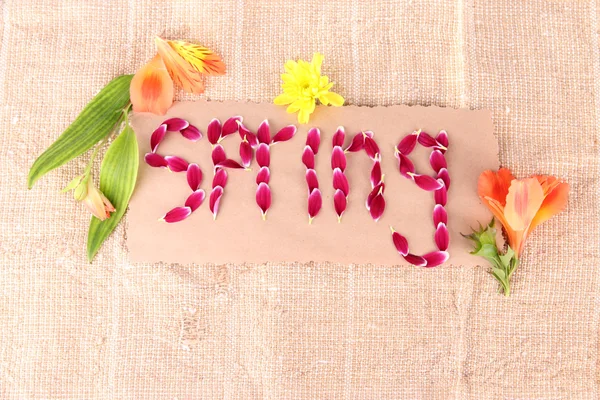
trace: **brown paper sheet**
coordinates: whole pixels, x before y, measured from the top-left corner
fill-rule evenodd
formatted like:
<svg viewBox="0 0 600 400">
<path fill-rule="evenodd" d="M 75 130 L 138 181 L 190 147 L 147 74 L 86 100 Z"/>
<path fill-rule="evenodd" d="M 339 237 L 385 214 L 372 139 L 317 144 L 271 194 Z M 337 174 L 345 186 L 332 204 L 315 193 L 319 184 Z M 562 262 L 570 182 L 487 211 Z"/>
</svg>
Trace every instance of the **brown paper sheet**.
<svg viewBox="0 0 600 400">
<path fill-rule="evenodd" d="M 468 254 L 470 243 L 459 235 L 470 232 L 470 227 L 489 220 L 491 215 L 480 202 L 476 193 L 477 178 L 484 169 L 498 169 L 498 146 L 493 134 L 493 126 L 489 111 L 414 106 L 317 108 L 309 125 L 297 125 L 294 115 L 285 113 L 285 108 L 267 104 L 198 101 L 177 103 L 168 115 L 187 119 L 204 133 L 211 118 L 225 119 L 240 114 L 246 126 L 254 132 L 262 120 L 269 119 L 272 134 L 285 125 L 296 124 L 299 132 L 289 141 L 271 147 L 271 185 L 273 202 L 266 221 L 262 221 L 255 199 L 257 164 L 253 161 L 252 171 L 230 170 L 218 217 L 214 221 L 208 206 L 212 177 L 211 147 L 206 137 L 195 143 L 189 142 L 176 133 L 169 133 L 157 152 L 163 155 L 177 155 L 200 166 L 204 175 L 202 186 L 208 196 L 202 206 L 187 219 L 179 223 L 169 224 L 157 220 L 174 206 L 182 206 L 190 192 L 184 173 L 172 173 L 166 169 L 152 168 L 143 162 L 143 155 L 150 151 L 150 134 L 166 118 L 149 114 L 136 114 L 131 121 L 139 141 L 141 158 L 138 183 L 130 204 L 127 238 L 131 262 L 211 263 L 323 262 L 387 265 L 409 265 L 397 252 L 391 240 L 390 225 L 408 238 L 411 252 L 421 254 L 434 250 L 432 214 L 434 202 L 432 193 L 425 192 L 399 174 L 393 149 L 401 138 L 419 128 L 434 135 L 443 128 L 449 133 L 450 145 L 446 154 L 451 180 L 447 207 L 451 237 L 449 265 L 476 265 L 479 260 Z M 386 184 L 386 210 L 379 222 L 374 222 L 365 207 L 365 199 L 370 190 L 369 175 L 372 163 L 364 152 L 348 154 L 347 176 L 350 184 L 348 207 L 340 224 L 333 208 L 332 171 L 330 165 L 332 135 L 340 124 L 346 128 L 346 145 L 355 133 L 364 130 L 372 130 L 382 153 L 382 167 Z M 301 158 L 308 129 L 314 126 L 321 130 L 321 146 L 316 158 L 316 168 L 323 197 L 323 208 L 312 224 L 308 225 L 305 171 Z M 433 173 L 427 159 L 431 151 L 418 145 L 411 157 L 419 173 Z M 228 157 L 238 160 L 239 135 L 231 135 L 223 141 Z"/>
</svg>

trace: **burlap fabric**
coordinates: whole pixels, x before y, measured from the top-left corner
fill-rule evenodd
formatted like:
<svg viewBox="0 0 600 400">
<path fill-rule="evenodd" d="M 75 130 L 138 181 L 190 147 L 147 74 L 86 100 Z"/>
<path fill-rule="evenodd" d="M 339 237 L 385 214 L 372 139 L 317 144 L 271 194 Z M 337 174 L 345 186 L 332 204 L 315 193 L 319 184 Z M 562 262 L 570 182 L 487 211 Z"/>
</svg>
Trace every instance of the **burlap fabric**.
<svg viewBox="0 0 600 400">
<path fill-rule="evenodd" d="M 460 399 L 598 399 L 598 359 L 600 224 L 599 142 L 600 72 L 598 45 L 598 9 L 595 1 L 527 1 L 504 0 L 323 2 L 317 1 L 101 1 L 3 0 L 0 61 L 1 162 L 0 205 L 0 397 L 4 399 Z M 77 161 L 43 179 L 31 192 L 26 190 L 26 173 L 33 160 L 68 124 L 95 93 L 116 74 L 132 73 L 153 54 L 154 34 L 197 40 L 222 54 L 229 68 L 227 76 L 209 80 L 206 98 L 270 101 L 279 93 L 279 74 L 287 58 L 309 58 L 315 50 L 326 54 L 325 70 L 349 103 L 364 105 L 418 104 L 491 109 L 500 146 L 500 161 L 520 176 L 543 172 L 563 177 L 573 186 L 568 211 L 539 228 L 529 241 L 510 299 L 503 299 L 485 268 L 450 267 L 431 270 L 365 265 L 133 265 L 128 262 L 124 225 L 120 226 L 92 264 L 87 264 L 84 248 L 89 215 L 58 189 L 83 168 L 85 161 Z"/>
</svg>

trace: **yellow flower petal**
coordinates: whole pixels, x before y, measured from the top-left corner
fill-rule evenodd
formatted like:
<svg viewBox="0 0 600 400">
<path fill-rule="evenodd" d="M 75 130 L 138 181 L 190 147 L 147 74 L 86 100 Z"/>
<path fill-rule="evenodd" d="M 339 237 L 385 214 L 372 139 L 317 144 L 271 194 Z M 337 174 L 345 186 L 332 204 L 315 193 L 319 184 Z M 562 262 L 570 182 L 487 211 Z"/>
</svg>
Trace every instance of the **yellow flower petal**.
<svg viewBox="0 0 600 400">
<path fill-rule="evenodd" d="M 279 105 L 286 105 L 291 103 L 296 100 L 296 97 L 290 95 L 286 93 L 283 93 L 275 98 L 274 100 L 274 104 Z"/>
<path fill-rule="evenodd" d="M 344 103 L 344 98 L 338 94 L 333 92 L 328 92 L 318 97 L 320 102 L 326 105 L 330 104 L 337 107 L 342 106 Z"/>
<path fill-rule="evenodd" d="M 321 73 L 321 68 L 324 57 L 323 54 L 319 53 L 314 53 L 313 56 L 311 63 L 312 68 L 314 69 L 314 73 L 319 74 Z"/>
</svg>

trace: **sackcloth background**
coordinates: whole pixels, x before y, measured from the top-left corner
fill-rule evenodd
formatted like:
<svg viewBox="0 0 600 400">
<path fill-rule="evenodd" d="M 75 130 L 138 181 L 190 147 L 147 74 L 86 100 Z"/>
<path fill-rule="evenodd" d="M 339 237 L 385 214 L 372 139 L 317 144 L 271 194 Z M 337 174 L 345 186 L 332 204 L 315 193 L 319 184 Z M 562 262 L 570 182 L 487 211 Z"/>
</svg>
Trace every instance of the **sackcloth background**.
<svg viewBox="0 0 600 400">
<path fill-rule="evenodd" d="M 1 2 L 0 96 L 2 133 L 0 137 L 0 399 L 595 399 L 599 397 L 598 348 L 600 276 L 600 169 L 599 152 L 600 66 L 598 42 L 598 5 L 596 1 L 477 0 L 437 1 L 245 1 L 100 1 L 5 0 Z M 279 92 L 279 78 L 285 59 L 310 58 L 315 50 L 326 54 L 325 70 L 351 105 L 415 104 L 491 109 L 502 163 L 521 177 L 540 172 L 564 177 L 573 187 L 567 211 L 539 228 L 530 239 L 509 300 L 503 298 L 485 268 L 448 267 L 429 270 L 368 265 L 133 265 L 128 262 L 125 225 L 120 226 L 91 265 L 84 255 L 89 214 L 58 190 L 85 166 L 85 158 L 43 178 L 30 192 L 25 188 L 28 168 L 102 86 L 118 74 L 133 73 L 154 54 L 153 35 L 197 40 L 221 54 L 229 68 L 227 76 L 209 79 L 205 96 L 212 100 L 271 101 Z"/>
</svg>

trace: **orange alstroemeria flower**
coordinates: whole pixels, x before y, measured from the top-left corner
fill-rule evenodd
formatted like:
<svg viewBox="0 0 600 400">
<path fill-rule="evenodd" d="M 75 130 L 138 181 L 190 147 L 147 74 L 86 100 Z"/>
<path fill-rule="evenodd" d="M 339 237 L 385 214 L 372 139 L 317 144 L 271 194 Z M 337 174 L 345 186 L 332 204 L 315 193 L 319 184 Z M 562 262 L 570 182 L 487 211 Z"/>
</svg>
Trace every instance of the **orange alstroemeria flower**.
<svg viewBox="0 0 600 400">
<path fill-rule="evenodd" d="M 485 171 L 480 175 L 478 183 L 478 195 L 504 227 L 509 244 L 518 256 L 522 253 L 526 239 L 536 226 L 562 211 L 566 206 L 568 199 L 569 185 L 552 176 L 536 176 L 524 179 L 515 179 L 511 172 L 505 167 L 496 172 L 489 170 Z"/>
<path fill-rule="evenodd" d="M 130 85 L 130 100 L 132 104 L 133 111 L 138 112 L 149 112 L 160 115 L 164 115 L 171 106 L 173 102 L 174 91 L 173 82 L 161 57 L 157 54 L 153 59 L 139 70 L 134 76 Z"/>
</svg>

